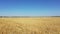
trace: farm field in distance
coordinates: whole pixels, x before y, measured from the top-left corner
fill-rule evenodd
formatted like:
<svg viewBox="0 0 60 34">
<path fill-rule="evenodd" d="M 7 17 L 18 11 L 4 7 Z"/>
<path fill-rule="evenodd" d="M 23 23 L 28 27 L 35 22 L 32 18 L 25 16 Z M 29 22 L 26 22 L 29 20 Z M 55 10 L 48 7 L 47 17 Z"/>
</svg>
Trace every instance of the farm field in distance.
<svg viewBox="0 0 60 34">
<path fill-rule="evenodd" d="M 0 18 L 0 34 L 60 34 L 60 17 L 39 17 L 31 18 L 33 17 L 29 18 L 31 17 L 27 18 Z"/>
</svg>

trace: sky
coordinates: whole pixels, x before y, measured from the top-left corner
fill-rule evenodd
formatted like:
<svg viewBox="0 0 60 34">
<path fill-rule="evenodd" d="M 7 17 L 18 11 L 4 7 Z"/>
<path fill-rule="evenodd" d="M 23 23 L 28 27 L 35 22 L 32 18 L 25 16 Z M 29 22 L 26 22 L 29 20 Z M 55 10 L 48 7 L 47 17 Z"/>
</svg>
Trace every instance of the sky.
<svg viewBox="0 0 60 34">
<path fill-rule="evenodd" d="M 60 16 L 60 0 L 0 0 L 0 16 Z"/>
</svg>

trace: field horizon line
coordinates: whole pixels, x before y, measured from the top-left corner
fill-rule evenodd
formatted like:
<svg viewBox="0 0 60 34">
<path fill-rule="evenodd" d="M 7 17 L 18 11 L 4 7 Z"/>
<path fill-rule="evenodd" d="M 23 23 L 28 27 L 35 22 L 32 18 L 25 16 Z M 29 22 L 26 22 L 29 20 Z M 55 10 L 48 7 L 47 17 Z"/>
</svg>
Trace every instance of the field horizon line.
<svg viewBox="0 0 60 34">
<path fill-rule="evenodd" d="M 60 16 L 0 16 L 0 18 L 28 18 L 32 17 L 31 18 L 35 17 L 39 18 L 37 17 L 60 17 Z"/>
</svg>

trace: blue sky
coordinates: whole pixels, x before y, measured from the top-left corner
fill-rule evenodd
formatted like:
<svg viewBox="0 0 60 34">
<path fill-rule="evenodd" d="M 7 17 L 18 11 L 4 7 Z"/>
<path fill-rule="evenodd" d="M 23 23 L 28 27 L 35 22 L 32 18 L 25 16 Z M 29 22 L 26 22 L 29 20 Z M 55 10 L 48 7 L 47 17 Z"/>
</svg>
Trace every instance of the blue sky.
<svg viewBox="0 0 60 34">
<path fill-rule="evenodd" d="M 0 0 L 0 16 L 60 16 L 60 0 Z"/>
</svg>

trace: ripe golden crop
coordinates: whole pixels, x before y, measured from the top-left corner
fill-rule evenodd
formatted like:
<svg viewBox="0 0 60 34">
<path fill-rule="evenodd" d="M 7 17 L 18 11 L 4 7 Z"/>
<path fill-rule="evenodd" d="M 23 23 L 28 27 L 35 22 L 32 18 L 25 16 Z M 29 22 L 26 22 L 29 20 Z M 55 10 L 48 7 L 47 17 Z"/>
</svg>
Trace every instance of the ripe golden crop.
<svg viewBox="0 0 60 34">
<path fill-rule="evenodd" d="M 60 17 L 48 17 L 50 18 L 44 17 L 46 18 L 43 17 L 41 18 L 0 18 L 0 34 L 60 34 Z"/>
</svg>

